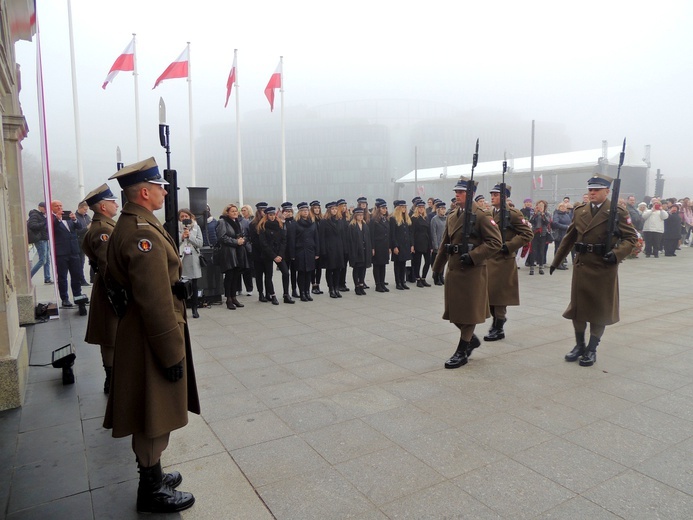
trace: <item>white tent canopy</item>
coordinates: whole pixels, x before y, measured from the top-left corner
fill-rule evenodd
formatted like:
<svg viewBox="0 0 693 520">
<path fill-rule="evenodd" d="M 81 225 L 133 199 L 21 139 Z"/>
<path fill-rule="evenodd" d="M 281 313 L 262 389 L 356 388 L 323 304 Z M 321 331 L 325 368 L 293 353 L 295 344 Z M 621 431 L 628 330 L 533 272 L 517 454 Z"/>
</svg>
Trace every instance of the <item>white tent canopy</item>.
<svg viewBox="0 0 693 520">
<path fill-rule="evenodd" d="M 597 167 L 602 156 L 603 148 L 589 150 L 534 156 L 534 171 L 538 173 L 549 171 L 572 170 L 582 168 Z M 429 182 L 446 179 L 455 179 L 461 176 L 470 176 L 472 163 L 468 164 L 419 169 L 416 174 L 413 170 L 396 181 L 397 183 Z M 474 171 L 475 178 L 502 174 L 502 160 L 478 163 Z M 531 173 L 531 157 L 513 159 L 508 159 L 508 169 L 515 173 Z M 648 168 L 648 164 L 630 147 L 626 145 L 626 153 L 624 161 L 624 167 Z M 607 147 L 607 160 L 608 164 L 618 165 L 622 146 Z"/>
</svg>

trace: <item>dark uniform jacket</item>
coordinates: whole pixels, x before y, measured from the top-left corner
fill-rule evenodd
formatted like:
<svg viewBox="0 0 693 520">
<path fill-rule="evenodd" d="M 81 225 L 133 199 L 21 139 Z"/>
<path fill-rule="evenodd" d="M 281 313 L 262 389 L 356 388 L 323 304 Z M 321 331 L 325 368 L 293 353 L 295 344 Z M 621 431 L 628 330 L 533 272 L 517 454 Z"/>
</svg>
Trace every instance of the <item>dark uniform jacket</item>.
<svg viewBox="0 0 693 520">
<path fill-rule="evenodd" d="M 220 244 L 219 259 L 218 264 L 222 273 L 235 268 L 244 269 L 250 267 L 247 251 L 245 247 L 238 245 L 238 239 L 241 238 L 248 240 L 248 237 L 244 237 L 242 233 L 242 228 L 240 220 L 236 220 L 238 227 L 238 232 L 234 228 L 229 217 L 222 216 L 217 224 L 217 243 Z"/>
<path fill-rule="evenodd" d="M 520 211 L 514 208 L 508 208 L 503 242 L 507 247 L 509 253 L 504 253 L 500 250 L 487 260 L 489 305 L 500 306 L 519 305 L 520 301 L 519 294 L 519 286 L 516 260 L 515 262 L 516 252 L 531 241 L 533 237 L 532 229 Z M 494 209 L 493 218 L 500 231 L 501 227 L 500 212 Z"/>
<path fill-rule="evenodd" d="M 296 271 L 313 271 L 316 267 L 316 256 L 319 256 L 319 238 L 316 224 L 311 219 L 300 219 L 299 217 L 289 229 L 287 240 L 289 256 L 295 264 Z"/>
<path fill-rule="evenodd" d="M 474 324 L 483 323 L 490 315 L 487 281 L 487 260 L 502 248 L 501 237 L 496 223 L 490 214 L 472 202 L 472 211 L 477 217 L 468 241 L 474 248 L 469 252 L 474 264 L 462 266 L 459 253 L 449 253 L 444 244 L 456 245 L 463 243 L 463 226 L 465 218 L 464 210 L 454 211 L 448 217 L 441 244 L 432 269 L 434 273 L 442 273 L 447 262 L 444 290 L 445 298 L 445 307 L 443 318 L 455 323 L 464 324 Z"/>
<path fill-rule="evenodd" d="M 348 251 L 349 263 L 351 267 L 361 267 L 370 268 L 372 264 L 372 248 L 370 231 L 368 225 L 364 222 L 360 229 L 357 223 L 350 224 L 347 231 L 348 241 Z"/>
<path fill-rule="evenodd" d="M 607 264 L 602 257 L 606 252 L 578 252 L 575 257 L 571 288 L 571 301 L 563 316 L 568 319 L 604 325 L 610 325 L 619 321 L 619 303 L 618 264 Z M 592 217 L 590 203 L 581 203 L 574 208 L 573 220 L 556 253 L 552 262 L 552 267 L 558 267 L 576 243 L 596 245 L 604 245 L 607 235 L 608 218 L 611 202 L 607 199 Z M 612 238 L 612 250 L 620 262 L 628 256 L 637 242 L 637 234 L 631 223 L 628 211 L 619 206 L 617 210 L 619 239 Z"/>
<path fill-rule="evenodd" d="M 411 231 L 410 226 L 403 220 L 401 225 L 398 225 L 394 215 L 390 219 L 390 248 L 392 251 L 392 261 L 406 262 L 412 259 L 411 248 L 412 244 Z M 399 253 L 395 255 L 394 248 L 398 248 Z"/>
<path fill-rule="evenodd" d="M 141 431 L 148 437 L 156 437 L 187 425 L 188 411 L 199 414 L 200 409 L 184 302 L 173 295 L 171 287 L 181 276 L 182 268 L 178 251 L 173 240 L 150 210 L 133 203 L 126 203 L 109 240 L 106 279 L 112 278 L 128 291 L 130 298 L 125 314 L 119 321 L 116 335 L 111 389 L 104 419 L 104 427 L 113 429 L 113 437 L 122 437 Z M 164 369 L 182 361 L 184 365 L 183 378 L 174 383 L 165 378 Z"/>
<path fill-rule="evenodd" d="M 279 222 L 276 218 L 274 222 L 267 220 L 263 230 L 255 232 L 258 234 L 257 245 L 255 249 L 256 255 L 260 251 L 263 261 L 272 261 L 278 256 L 285 260 L 286 252 L 286 234 L 283 228 L 279 226 Z"/>
<path fill-rule="evenodd" d="M 118 319 L 107 298 L 105 285 L 103 276 L 106 271 L 107 255 L 107 249 L 109 240 L 115 225 L 115 221 L 108 217 L 99 213 L 95 213 L 91 225 L 84 238 L 83 250 L 95 272 L 94 281 L 92 288 L 89 313 L 85 341 L 89 343 L 104 346 L 113 346 L 115 342 L 116 331 L 118 323 Z"/>
<path fill-rule="evenodd" d="M 343 220 L 328 217 L 321 220 L 319 231 L 321 266 L 327 270 L 341 269 L 345 268 L 345 252 L 343 234 L 342 230 L 343 226 Z"/>
<path fill-rule="evenodd" d="M 389 263 L 390 255 L 390 240 L 389 236 L 390 232 L 390 224 L 388 219 L 379 216 L 372 218 L 369 224 L 369 228 L 371 233 L 371 242 L 374 252 L 372 260 L 374 265 L 385 265 Z"/>
<path fill-rule="evenodd" d="M 412 217 L 412 224 L 411 228 L 412 242 L 417 253 L 423 253 L 431 251 L 431 243 L 430 220 L 425 216 L 423 217 Z"/>
</svg>

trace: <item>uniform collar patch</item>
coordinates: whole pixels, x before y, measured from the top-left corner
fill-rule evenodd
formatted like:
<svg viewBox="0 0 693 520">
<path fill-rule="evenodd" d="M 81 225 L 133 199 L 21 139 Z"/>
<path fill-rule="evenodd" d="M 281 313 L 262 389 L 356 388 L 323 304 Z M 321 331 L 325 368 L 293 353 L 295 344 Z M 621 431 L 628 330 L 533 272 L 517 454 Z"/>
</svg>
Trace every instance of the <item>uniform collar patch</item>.
<svg viewBox="0 0 693 520">
<path fill-rule="evenodd" d="M 151 241 L 147 239 L 140 239 L 138 242 L 137 246 L 139 250 L 143 252 L 147 252 L 151 251 L 153 246 Z"/>
</svg>

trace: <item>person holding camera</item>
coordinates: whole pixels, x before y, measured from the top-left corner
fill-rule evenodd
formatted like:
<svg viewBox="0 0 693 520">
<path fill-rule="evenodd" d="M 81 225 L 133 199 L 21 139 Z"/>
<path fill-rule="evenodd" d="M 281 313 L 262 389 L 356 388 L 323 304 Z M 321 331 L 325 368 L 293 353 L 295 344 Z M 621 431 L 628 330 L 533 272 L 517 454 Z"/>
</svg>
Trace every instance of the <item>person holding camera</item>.
<svg viewBox="0 0 693 520">
<path fill-rule="evenodd" d="M 52 200 L 51 205 L 53 217 L 53 227 L 58 280 L 58 287 L 61 300 L 61 306 L 65 308 L 71 308 L 75 305 L 69 300 L 68 285 L 68 272 L 70 276 L 70 285 L 74 299 L 82 295 L 81 288 L 81 283 L 83 276 L 83 272 L 80 259 L 80 247 L 77 232 L 83 227 L 71 211 L 63 211 L 63 203 L 58 200 Z"/>
<path fill-rule="evenodd" d="M 664 234 L 664 222 L 669 216 L 666 210 L 663 209 L 659 199 L 653 199 L 649 208 L 643 211 L 642 217 L 643 219 L 643 237 L 645 241 L 645 254 L 648 259 L 651 255 L 655 258 L 659 258 L 659 252 L 662 248 L 662 241 Z"/>
<path fill-rule="evenodd" d="M 106 283 L 112 290 L 117 283 L 127 295 L 127 302 L 116 331 L 111 387 L 104 419 L 104 427 L 113 430 L 112 435 L 117 438 L 132 435 L 132 447 L 136 457 L 140 475 L 137 493 L 137 511 L 141 513 L 170 513 L 190 508 L 196 500 L 192 494 L 175 490 L 183 479 L 178 472 L 162 473 L 161 456 L 168 444 L 170 432 L 188 424 L 188 411 L 199 415 L 200 411 L 184 297 L 178 289 L 181 284 L 182 264 L 175 242 L 152 212 L 163 208 L 168 183 L 162 178 L 155 160 L 151 158 L 124 167 L 109 179 L 117 179 L 128 201 L 125 205 L 110 237 L 107 252 Z"/>
<path fill-rule="evenodd" d="M 179 253 L 181 258 L 183 270 L 183 277 L 191 280 L 191 288 L 192 292 L 191 301 L 193 318 L 199 318 L 198 309 L 198 281 L 202 276 L 200 257 L 201 256 L 200 249 L 203 244 L 203 237 L 201 229 L 197 224 L 194 214 L 188 209 L 184 208 L 179 210 L 178 214 L 179 226 Z"/>
<path fill-rule="evenodd" d="M 241 288 L 241 273 L 250 266 L 245 246 L 247 238 L 243 233 L 238 207 L 234 204 L 230 204 L 226 207 L 217 224 L 217 239 L 221 247 L 219 253 L 219 263 L 220 269 L 224 274 L 224 290 L 227 309 L 232 310 L 244 307 L 237 299 L 237 295 Z"/>
</svg>

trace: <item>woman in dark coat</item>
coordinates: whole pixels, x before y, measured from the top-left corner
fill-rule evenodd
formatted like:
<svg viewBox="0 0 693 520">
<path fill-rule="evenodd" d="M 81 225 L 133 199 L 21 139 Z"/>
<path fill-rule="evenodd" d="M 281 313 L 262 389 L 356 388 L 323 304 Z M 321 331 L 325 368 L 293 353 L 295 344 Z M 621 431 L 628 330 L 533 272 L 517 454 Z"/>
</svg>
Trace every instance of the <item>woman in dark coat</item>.
<svg viewBox="0 0 693 520">
<path fill-rule="evenodd" d="M 390 237 L 389 239 L 390 228 L 387 205 L 384 200 L 380 199 L 376 201 L 374 210 L 370 220 L 369 227 L 371 234 L 371 242 L 373 250 L 373 274 L 376 286 L 375 288 L 376 292 L 390 292 L 385 283 L 385 278 L 386 266 L 389 262 L 391 252 L 390 247 Z"/>
<path fill-rule="evenodd" d="M 412 243 L 414 250 L 412 261 L 412 268 L 416 281 L 417 287 L 431 287 L 426 281 L 426 277 L 431 263 L 431 241 L 430 222 L 426 213 L 425 202 L 422 200 L 417 202 L 417 206 L 411 219 L 412 223 L 411 229 Z M 424 262 L 423 270 L 421 273 L 421 268 L 422 258 Z"/>
<path fill-rule="evenodd" d="M 312 287 L 311 292 L 314 294 L 323 294 L 323 292 L 320 288 L 320 284 L 322 276 L 322 259 L 318 259 L 316 263 L 316 268 L 311 275 L 311 281 Z M 310 215 L 313 221 L 315 222 L 318 229 L 318 236 L 320 233 L 320 226 L 322 218 L 320 201 L 315 200 L 310 203 Z"/>
<path fill-rule="evenodd" d="M 344 260 L 345 255 L 344 242 L 341 229 L 342 223 L 338 216 L 338 210 L 336 202 L 330 202 L 326 204 L 326 212 L 320 223 L 319 233 L 320 247 L 320 261 L 322 266 L 326 271 L 325 275 L 328 286 L 329 294 L 331 298 L 342 298 L 339 289 L 339 272 L 346 267 Z"/>
<path fill-rule="evenodd" d="M 395 206 L 392 217 L 390 219 L 390 248 L 392 251 L 392 259 L 394 266 L 396 289 L 401 290 L 410 289 L 406 284 L 406 262 L 412 259 L 413 248 L 410 229 L 411 221 L 407 211 L 406 201 L 402 200 L 397 200 L 394 204 Z"/>
<path fill-rule="evenodd" d="M 536 203 L 534 211 L 529 220 L 534 236 L 531 243 L 530 260 L 530 275 L 534 275 L 534 266 L 539 265 L 539 275 L 544 275 L 544 268 L 546 264 L 546 249 L 549 237 L 550 229 L 550 218 L 546 211 L 547 205 L 546 201 L 541 200 Z"/>
<path fill-rule="evenodd" d="M 358 295 L 366 295 L 365 288 L 365 278 L 366 270 L 372 265 L 372 249 L 371 238 L 369 228 L 364 219 L 364 208 L 356 208 L 351 222 L 348 228 L 347 237 L 349 263 L 352 268 L 352 274 L 355 287 L 355 293 Z"/>
<path fill-rule="evenodd" d="M 246 238 L 243 234 L 237 206 L 229 203 L 217 224 L 217 240 L 220 245 L 218 265 L 224 274 L 224 287 L 227 309 L 234 310 L 238 307 L 244 307 L 237 299 L 237 294 L 241 287 L 241 272 L 249 267 L 249 263 L 245 246 Z"/>
<path fill-rule="evenodd" d="M 675 252 L 681 239 L 682 221 L 678 212 L 680 207 L 674 203 L 669 210 L 669 217 L 664 222 L 664 231 L 662 243 L 665 256 L 676 256 Z"/>
<path fill-rule="evenodd" d="M 316 268 L 316 261 L 319 257 L 319 240 L 317 226 L 310 217 L 309 207 L 307 202 L 303 202 L 298 205 L 299 215 L 295 223 L 289 230 L 287 238 L 289 255 L 290 259 L 295 263 L 298 275 L 298 282 L 300 297 L 301 301 L 313 301 L 310 291 L 311 272 Z"/>
<path fill-rule="evenodd" d="M 282 275 L 283 297 L 284 303 L 289 304 L 295 303 L 290 294 L 289 285 L 289 269 L 285 260 L 287 238 L 282 222 L 276 217 L 276 207 L 267 207 L 257 227 L 258 237 L 258 249 L 261 253 L 265 286 L 266 301 L 270 302 L 274 305 L 278 305 L 272 278 L 275 265 Z"/>
</svg>

